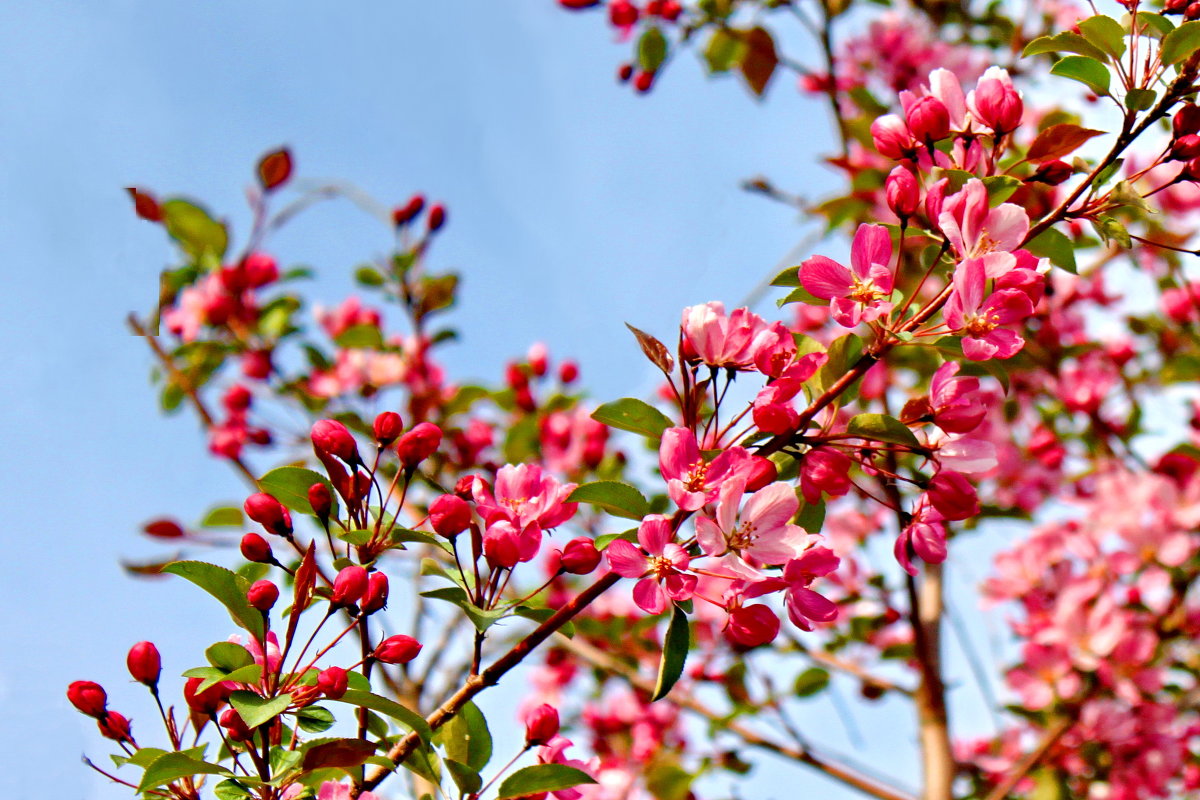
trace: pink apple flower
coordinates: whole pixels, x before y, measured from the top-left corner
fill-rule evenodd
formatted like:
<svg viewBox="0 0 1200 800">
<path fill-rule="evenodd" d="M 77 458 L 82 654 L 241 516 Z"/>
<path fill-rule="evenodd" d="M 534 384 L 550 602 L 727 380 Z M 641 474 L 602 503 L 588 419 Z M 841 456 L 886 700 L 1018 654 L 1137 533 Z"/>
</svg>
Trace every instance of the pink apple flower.
<svg viewBox="0 0 1200 800">
<path fill-rule="evenodd" d="M 797 352 L 795 339 L 786 325 L 778 321 L 772 323 L 757 333 L 751 343 L 750 348 L 754 365 L 757 370 L 771 377 L 779 377 L 792 362 Z"/>
<path fill-rule="evenodd" d="M 1003 203 L 991 210 L 985 185 L 979 179 L 970 179 L 959 192 L 945 199 L 937 223 L 960 259 L 981 259 L 987 278 L 998 278 L 1016 266 L 1017 260 L 1012 251 L 1020 246 L 1030 227 L 1028 215 L 1021 207 L 1011 203 Z"/>
<path fill-rule="evenodd" d="M 821 501 L 823 493 L 835 498 L 848 494 L 852 484 L 848 475 L 852 462 L 843 452 L 829 448 L 817 447 L 812 449 L 803 456 L 800 469 L 801 489 L 806 501 L 812 505 Z"/>
<path fill-rule="evenodd" d="M 773 577 L 759 582 L 746 592 L 747 597 L 768 593 L 782 589 L 786 590 L 786 603 L 789 619 L 802 630 L 811 631 L 814 623 L 823 623 L 837 619 L 838 606 L 809 587 L 816 578 L 826 576 L 838 568 L 841 559 L 831 550 L 821 544 L 809 548 L 787 562 L 782 577 Z"/>
<path fill-rule="evenodd" d="M 568 759 L 565 755 L 565 750 L 574 745 L 572 741 L 560 735 L 553 738 L 538 750 L 538 762 L 544 764 L 550 763 L 561 764 L 575 768 L 594 777 L 596 770 L 595 766 L 578 759 Z M 584 795 L 577 786 L 571 788 L 558 790 L 551 793 L 558 800 L 578 800 Z"/>
<path fill-rule="evenodd" d="M 573 483 L 560 483 L 535 464 L 509 465 L 502 466 L 497 473 L 494 491 L 482 480 L 475 481 L 471 491 L 480 515 L 489 526 L 497 519 L 506 519 L 519 529 L 535 526 L 540 529 L 554 528 L 570 519 L 577 510 L 577 503 L 569 503 L 565 500 L 577 486 Z"/>
<path fill-rule="evenodd" d="M 1014 87 L 1007 71 L 1000 67 L 992 66 L 980 78 L 975 89 L 970 92 L 967 98 L 967 104 L 974 118 L 994 131 L 997 136 L 1012 132 L 1020 125 L 1024 109 L 1021 95 Z"/>
<path fill-rule="evenodd" d="M 751 466 L 749 453 L 742 447 L 732 447 L 722 452 L 711 461 L 706 461 L 701 453 L 695 434 L 689 429 L 676 427 L 664 431 L 659 450 L 660 470 L 668 485 L 668 495 L 679 508 L 688 511 L 694 511 L 715 500 L 724 482 L 735 476 L 747 477 L 747 471 Z"/>
<path fill-rule="evenodd" d="M 1072 665 L 1066 649 L 1061 646 L 1049 646 L 1027 642 L 1024 646 L 1022 663 L 1007 674 L 1007 681 L 1010 687 L 1020 695 L 1023 707 L 1035 711 L 1047 708 L 1056 700 L 1071 700 L 1082 688 L 1082 678 Z"/>
<path fill-rule="evenodd" d="M 962 346 L 965 358 L 977 361 L 999 358 L 1004 359 L 1015 355 L 1024 346 L 1024 339 L 1015 332 L 1002 326 L 1019 322 L 1034 313 L 1028 295 L 1015 290 L 1000 290 L 984 298 L 986 279 L 984 262 L 973 258 L 959 264 L 953 276 L 954 290 L 942 311 L 947 324 L 954 332 L 963 332 Z"/>
<path fill-rule="evenodd" d="M 719 302 L 710 302 L 705 304 L 685 308 L 682 315 L 682 328 L 684 352 L 688 357 L 694 357 L 711 366 L 738 369 L 750 368 L 754 361 L 753 343 L 756 336 L 767 328 L 766 321 L 746 308 L 739 308 L 727 316 L 723 304 Z"/>
<path fill-rule="evenodd" d="M 348 784 L 343 784 L 327 781 L 322 783 L 317 796 L 318 800 L 350 800 L 352 787 Z M 372 792 L 366 792 L 359 795 L 359 800 L 383 800 L 380 796 Z"/>
<path fill-rule="evenodd" d="M 913 510 L 911 523 L 902 531 L 895 543 L 894 554 L 897 561 L 905 571 L 914 576 L 918 574 L 918 570 L 911 562 L 910 551 L 923 561 L 932 564 L 942 563 L 947 555 L 946 538 L 945 529 L 941 523 L 943 518 L 928 502 L 928 497 L 922 494 Z"/>
<path fill-rule="evenodd" d="M 888 229 L 880 225 L 860 225 L 851 244 L 851 270 L 825 256 L 814 256 L 806 260 L 799 269 L 799 281 L 807 291 L 818 298 L 829 300 L 833 318 L 844 327 L 853 328 L 861 322 L 871 322 L 889 313 L 893 305 L 889 300 L 893 287 L 893 275 L 891 270 L 892 244 Z"/>
<path fill-rule="evenodd" d="M 640 524 L 637 536 L 641 551 L 625 539 L 614 539 L 606 549 L 605 553 L 611 569 L 622 577 L 641 578 L 634 588 L 633 597 L 636 605 L 653 616 L 666 610 L 669 601 L 681 602 L 691 598 L 695 591 L 697 577 L 685 572 L 689 567 L 690 559 L 683 547 L 671 541 L 673 533 L 669 519 L 662 515 L 649 515 Z"/>
<path fill-rule="evenodd" d="M 764 564 L 782 564 L 795 557 L 807 543 L 808 535 L 803 529 L 789 522 L 799 509 L 799 502 L 791 486 L 782 482 L 776 482 L 752 494 L 739 514 L 745 483 L 741 477 L 726 482 L 722 487 L 715 520 L 708 517 L 699 517 L 696 521 L 697 541 L 707 556 L 721 556 L 729 553 Z"/>
<path fill-rule="evenodd" d="M 930 387 L 930 403 L 935 424 L 948 433 L 967 433 L 978 427 L 989 410 L 980 391 L 979 378 L 957 376 L 961 366 L 956 362 L 945 362 L 932 376 Z"/>
<path fill-rule="evenodd" d="M 761 431 L 773 434 L 781 434 L 795 430 L 799 423 L 799 415 L 791 401 L 801 392 L 803 385 L 828 359 L 826 353 L 810 353 L 801 358 L 789 367 L 776 379 L 767 384 L 758 394 L 752 404 L 752 417 L 756 426 Z"/>
</svg>

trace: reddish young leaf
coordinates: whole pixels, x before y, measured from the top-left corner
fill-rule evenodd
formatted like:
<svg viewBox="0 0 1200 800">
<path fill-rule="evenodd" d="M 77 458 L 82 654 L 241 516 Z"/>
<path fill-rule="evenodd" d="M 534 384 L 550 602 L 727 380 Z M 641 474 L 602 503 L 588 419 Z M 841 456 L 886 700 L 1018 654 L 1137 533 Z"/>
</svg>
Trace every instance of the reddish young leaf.
<svg viewBox="0 0 1200 800">
<path fill-rule="evenodd" d="M 759 97 L 763 95 L 778 63 L 778 57 L 772 36 L 764 28 L 758 27 L 745 32 L 742 37 L 746 46 L 739 67 L 750 89 Z"/>
<path fill-rule="evenodd" d="M 310 747 L 305 753 L 302 765 L 304 772 L 326 768 L 336 768 L 349 769 L 362 765 L 375 751 L 375 747 L 372 743 L 358 739 L 337 739 Z"/>
<path fill-rule="evenodd" d="M 1062 123 L 1050 127 L 1040 133 L 1031 145 L 1027 155 L 1028 161 L 1039 162 L 1062 158 L 1075 150 L 1093 137 L 1104 134 L 1104 131 L 1083 128 L 1069 123 Z"/>
<path fill-rule="evenodd" d="M 134 203 L 135 213 L 141 218 L 153 222 L 161 222 L 163 218 L 162 210 L 157 200 L 150 194 L 136 187 L 127 187 L 126 190 L 130 195 Z"/>
<path fill-rule="evenodd" d="M 291 174 L 293 166 L 290 151 L 285 147 L 267 154 L 260 160 L 257 170 L 259 180 L 264 189 L 268 191 L 273 190 L 287 181 Z"/>
<path fill-rule="evenodd" d="M 626 327 L 634 334 L 643 352 L 660 370 L 669 375 L 674 367 L 674 361 L 665 345 L 656 338 L 627 323 Z"/>
</svg>

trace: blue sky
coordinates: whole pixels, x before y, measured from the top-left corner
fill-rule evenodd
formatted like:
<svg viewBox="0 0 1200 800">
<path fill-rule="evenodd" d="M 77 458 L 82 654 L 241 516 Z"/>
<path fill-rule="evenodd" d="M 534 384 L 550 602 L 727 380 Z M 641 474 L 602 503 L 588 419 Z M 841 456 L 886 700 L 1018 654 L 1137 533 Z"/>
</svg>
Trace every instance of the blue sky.
<svg viewBox="0 0 1200 800">
<path fill-rule="evenodd" d="M 679 63 L 647 99 L 614 84 L 614 68 L 626 55 L 597 16 L 562 14 L 552 1 L 412 3 L 228 2 L 182 3 L 17 1 L 0 11 L 0 241 L 7 264 L 0 272 L 0 318 L 5 326 L 7 387 L 0 429 L 8 454 L 0 473 L 9 497 L 3 580 L 10 602 L 0 622 L 0 751 L 6 755 L 0 790 L 4 797 L 124 798 L 78 764 L 77 753 L 105 753 L 92 724 L 71 710 L 62 694 L 69 680 L 97 679 L 148 734 L 151 707 L 124 671 L 125 648 L 143 638 L 158 642 L 171 675 L 199 662 L 201 645 L 229 635 L 225 618 L 183 582 L 131 582 L 116 562 L 163 554 L 135 533 L 142 520 L 164 513 L 195 520 L 212 504 L 244 496 L 232 472 L 208 457 L 192 419 L 160 417 L 147 382 L 147 349 L 122 327 L 127 311 L 147 308 L 170 252 L 159 230 L 133 217 L 123 185 L 199 197 L 245 233 L 242 194 L 259 154 L 284 142 L 292 147 L 302 176 L 347 178 L 390 204 L 420 191 L 449 205 L 450 224 L 437 246 L 435 263 L 462 269 L 466 289 L 455 318 L 464 339 L 448 358 L 455 376 L 492 376 L 536 339 L 582 362 L 584 380 L 601 399 L 647 391 L 653 380 L 622 322 L 668 336 L 685 305 L 716 299 L 736 304 L 801 239 L 801 226 L 789 210 L 737 190 L 738 180 L 764 172 L 784 187 L 833 187 L 814 155 L 829 148 L 824 106 L 798 97 L 787 75 L 778 76 L 768 104 L 755 103 L 733 79 L 709 82 L 692 63 Z M 327 302 L 343 296 L 351 267 L 385 250 L 387 233 L 343 204 L 318 209 L 275 241 L 282 261 L 314 265 Z M 818 727 L 828 727 L 829 706 L 814 709 Z M 891 742 L 888 732 L 867 730 L 868 741 Z"/>
</svg>

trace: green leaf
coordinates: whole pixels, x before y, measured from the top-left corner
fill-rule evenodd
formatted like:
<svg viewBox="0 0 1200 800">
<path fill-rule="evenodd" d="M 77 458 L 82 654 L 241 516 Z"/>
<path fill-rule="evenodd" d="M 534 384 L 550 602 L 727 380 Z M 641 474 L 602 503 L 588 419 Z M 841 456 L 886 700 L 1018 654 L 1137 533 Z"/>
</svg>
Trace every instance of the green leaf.
<svg viewBox="0 0 1200 800">
<path fill-rule="evenodd" d="M 257 481 L 260 490 L 271 495 L 289 509 L 309 515 L 315 515 L 308 499 L 308 490 L 315 483 L 324 483 L 334 499 L 334 506 L 331 510 L 331 517 L 335 517 L 337 513 L 336 492 L 327 478 L 311 470 L 293 466 L 285 466 L 270 471 Z"/>
<path fill-rule="evenodd" d="M 793 690 L 796 697 L 808 697 L 818 693 L 826 688 L 830 682 L 830 675 L 825 669 L 814 666 L 803 671 L 796 678 Z"/>
<path fill-rule="evenodd" d="M 1127 91 L 1125 101 L 1126 107 L 1131 110 L 1136 111 L 1146 110 L 1152 107 L 1157 99 L 1157 92 L 1152 89 L 1131 88 Z"/>
<path fill-rule="evenodd" d="M 562 764 L 549 763 L 530 766 L 516 771 L 507 777 L 500 785 L 497 800 L 505 800 L 526 795 L 557 791 L 584 784 L 592 784 L 597 783 L 591 776 L 581 770 Z"/>
<path fill-rule="evenodd" d="M 1200 45 L 1200 21 L 1190 21 L 1184 23 L 1174 30 L 1164 36 L 1160 52 L 1160 57 L 1164 65 L 1169 66 L 1179 64 L 1187 60 Z"/>
<path fill-rule="evenodd" d="M 147 767 L 137 790 L 140 793 L 168 784 L 178 779 L 195 775 L 206 774 L 232 776 L 232 772 L 224 767 L 193 758 L 185 753 L 179 752 L 168 752 L 155 760 Z"/>
<path fill-rule="evenodd" d="M 919 447 L 920 443 L 911 430 L 897 419 L 883 414 L 873 413 L 865 413 L 854 416 L 847 424 L 847 433 L 875 441 L 891 443 L 913 447 Z"/>
<path fill-rule="evenodd" d="M 1012 176 L 1004 175 L 983 177 L 982 181 L 987 189 L 989 199 L 992 204 L 1002 203 L 1006 200 L 1022 185 L 1022 181 Z"/>
<path fill-rule="evenodd" d="M 616 481 L 597 481 L 578 486 L 567 498 L 567 502 L 580 502 L 590 504 L 612 515 L 636 520 L 640 520 L 650 513 L 649 503 L 639 490 L 628 484 Z"/>
<path fill-rule="evenodd" d="M 686 800 L 691 795 L 690 786 L 695 777 L 687 771 L 675 764 L 664 764 L 654 767 L 645 777 L 646 787 L 655 800 Z"/>
<path fill-rule="evenodd" d="M 1109 55 L 1119 58 L 1125 53 L 1126 49 L 1125 39 L 1127 32 L 1123 26 L 1113 18 L 1102 15 L 1097 15 L 1080 21 L 1078 25 L 1081 33 L 1088 42 L 1096 46 Z"/>
<path fill-rule="evenodd" d="M 227 674 L 246 666 L 254 664 L 253 656 L 244 646 L 231 642 L 218 642 L 206 649 L 205 654 L 206 658 L 212 666 L 221 670 Z"/>
<path fill-rule="evenodd" d="M 482 632 L 486 630 L 505 616 L 506 612 L 501 609 L 484 610 L 475 605 L 465 591 L 457 586 L 424 591 L 420 593 L 422 597 L 437 599 L 449 602 L 457 606 L 466 614 L 478 631 Z"/>
<path fill-rule="evenodd" d="M 214 796 L 219 800 L 239 800 L 252 797 L 249 789 L 235 779 L 227 779 L 214 786 Z"/>
<path fill-rule="evenodd" d="M 815 503 L 804 502 L 797 515 L 796 523 L 806 531 L 815 534 L 821 531 L 825 519 L 826 511 L 826 502 L 822 500 Z"/>
<path fill-rule="evenodd" d="M 228 247 L 228 234 L 225 225 L 213 219 L 205 209 L 186 200 L 174 198 L 163 202 L 161 206 L 164 224 L 168 233 L 193 260 L 212 259 L 218 266 Z"/>
<path fill-rule="evenodd" d="M 523 618 L 532 620 L 540 624 L 545 622 L 557 612 L 557 609 L 551 608 L 538 608 L 521 605 L 512 609 L 515 615 Z M 569 638 L 574 638 L 575 626 L 569 621 L 564 623 L 559 627 L 557 632 Z"/>
<path fill-rule="evenodd" d="M 321 706 L 311 705 L 296 711 L 296 720 L 299 727 L 306 732 L 319 733 L 326 731 L 335 724 L 335 716 L 327 709 Z"/>
<path fill-rule="evenodd" d="M 677 605 L 673 607 L 672 615 L 664 641 L 664 646 L 655 687 L 650 701 L 656 701 L 666 696 L 682 674 L 690 645 L 689 623 L 686 613 Z"/>
<path fill-rule="evenodd" d="M 1108 94 L 1111 75 L 1106 65 L 1099 60 L 1085 56 L 1073 55 L 1064 57 L 1054 64 L 1051 69 L 1051 74 L 1076 80 L 1088 86 L 1097 95 L 1104 96 Z"/>
<path fill-rule="evenodd" d="M 1051 263 L 1073 274 L 1077 274 L 1077 268 L 1075 260 L 1074 245 L 1066 235 L 1053 228 L 1049 228 L 1027 244 L 1026 248 L 1036 256 L 1049 258 Z"/>
<path fill-rule="evenodd" d="M 1100 215 L 1092 221 L 1092 226 L 1104 243 L 1108 244 L 1110 240 L 1114 240 L 1127 249 L 1132 247 L 1132 239 L 1124 224 L 1112 217 Z"/>
<path fill-rule="evenodd" d="M 229 672 L 216 667 L 202 667 L 190 669 L 183 673 L 183 677 L 199 677 L 205 679 L 196 688 L 196 693 L 201 693 L 219 682 L 230 681 L 252 685 L 256 684 L 261 680 L 262 672 L 262 665 L 252 664 Z"/>
<path fill-rule="evenodd" d="M 644 72 L 655 73 L 665 61 L 668 50 L 668 42 L 661 29 L 656 26 L 650 26 L 644 30 L 639 39 L 637 47 L 637 53 L 639 65 Z"/>
<path fill-rule="evenodd" d="M 482 786 L 482 779 L 477 771 L 469 766 L 447 756 L 443 762 L 459 791 L 465 795 L 470 795 L 478 792 Z"/>
<path fill-rule="evenodd" d="M 743 56 L 745 48 L 744 42 L 736 35 L 724 28 L 716 28 L 705 47 L 704 58 L 710 73 L 722 73 L 727 72 L 740 62 Z"/>
<path fill-rule="evenodd" d="M 1028 44 L 1023 52 L 1023 57 L 1047 53 L 1071 52 L 1103 62 L 1108 55 L 1102 50 L 1085 39 L 1082 35 L 1067 31 L 1052 36 L 1040 37 Z"/>
<path fill-rule="evenodd" d="M 820 394 L 827 390 L 845 374 L 862 355 L 862 341 L 856 334 L 848 334 L 833 341 L 828 348 L 828 360 L 809 382 L 814 394 Z M 844 404 L 852 401 L 857 393 L 857 383 L 841 395 L 840 402 Z"/>
<path fill-rule="evenodd" d="M 783 270 L 775 276 L 770 283 L 771 286 L 778 287 L 794 288 L 800 286 L 799 277 L 799 266 L 791 266 Z"/>
<path fill-rule="evenodd" d="M 604 551 L 613 540 L 620 538 L 632 542 L 636 542 L 636 530 L 631 530 L 620 533 L 615 533 L 603 534 L 595 538 L 595 545 L 598 551 Z"/>
<path fill-rule="evenodd" d="M 385 715 L 400 723 L 420 736 L 423 741 L 427 742 L 432 738 L 433 732 L 426 720 L 420 715 L 391 700 L 367 691 L 357 690 L 348 690 L 338 701 L 358 707 L 364 707 Z"/>
<path fill-rule="evenodd" d="M 364 264 L 358 267 L 355 271 L 354 276 L 356 281 L 361 285 L 369 287 L 375 287 L 382 286 L 385 281 L 383 275 L 371 265 Z"/>
<path fill-rule="evenodd" d="M 477 772 L 485 768 L 492 755 L 492 738 L 483 714 L 474 703 L 469 702 L 448 722 L 437 730 L 433 741 L 444 748 L 446 756 Z"/>
<path fill-rule="evenodd" d="M 213 507 L 206 515 L 200 523 L 202 527 L 210 528 L 217 527 L 242 527 L 245 523 L 242 509 L 235 507 Z"/>
<path fill-rule="evenodd" d="M 624 398 L 600 405 L 591 415 L 593 419 L 611 427 L 633 432 L 656 440 L 661 439 L 662 434 L 674 424 L 662 412 L 638 398 Z"/>
<path fill-rule="evenodd" d="M 248 728 L 253 729 L 258 727 L 283 713 L 291 703 L 291 693 L 286 693 L 270 699 L 262 697 L 253 692 L 240 690 L 232 693 L 229 698 L 229 702 L 237 711 Z"/>
<path fill-rule="evenodd" d="M 349 349 L 380 349 L 384 343 L 380 329 L 374 325 L 355 325 L 342 332 L 334 340 L 339 347 Z"/>
<path fill-rule="evenodd" d="M 252 634 L 257 640 L 261 640 L 263 635 L 263 616 L 261 612 L 250 605 L 245 595 L 249 587 L 248 583 L 231 571 L 222 567 L 197 561 L 178 561 L 165 565 L 161 571 L 182 577 L 194 583 L 220 601 L 227 609 L 235 623 Z"/>
<path fill-rule="evenodd" d="M 1157 13 L 1141 11 L 1137 13 L 1137 22 L 1139 35 L 1160 39 L 1168 34 L 1176 28 L 1169 18 Z"/>
</svg>

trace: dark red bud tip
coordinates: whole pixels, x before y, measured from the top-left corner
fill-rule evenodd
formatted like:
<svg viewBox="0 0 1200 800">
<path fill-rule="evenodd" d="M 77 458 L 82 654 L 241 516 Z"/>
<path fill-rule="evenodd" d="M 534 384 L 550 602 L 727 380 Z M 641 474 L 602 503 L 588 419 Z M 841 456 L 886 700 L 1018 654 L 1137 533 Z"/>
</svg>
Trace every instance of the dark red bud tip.
<svg viewBox="0 0 1200 800">
<path fill-rule="evenodd" d="M 778 473 L 777 467 L 770 459 L 759 456 L 752 456 L 746 478 L 745 491 L 750 492 L 758 491 L 776 480 Z"/>
<path fill-rule="evenodd" d="M 68 686 L 67 697 L 74 707 L 82 713 L 95 717 L 99 717 L 105 714 L 107 698 L 105 690 L 97 683 L 90 681 L 75 681 Z"/>
<path fill-rule="evenodd" d="M 422 422 L 401 437 L 396 444 L 398 454 L 401 462 L 407 467 L 415 467 L 435 452 L 441 444 L 442 432 L 438 426 L 432 423 Z"/>
<path fill-rule="evenodd" d="M 574 382 L 579 376 L 579 366 L 573 361 L 564 361 L 559 368 L 559 379 L 564 384 L 569 384 Z"/>
<path fill-rule="evenodd" d="M 449 538 L 456 536 L 469 526 L 472 516 L 470 505 L 459 496 L 449 494 L 440 496 L 430 507 L 429 514 L 430 524 L 439 535 Z"/>
<path fill-rule="evenodd" d="M 445 207 L 441 204 L 435 204 L 430 209 L 428 220 L 428 229 L 430 233 L 438 232 L 445 224 L 447 213 Z"/>
<path fill-rule="evenodd" d="M 248 561 L 258 563 L 275 563 L 272 550 L 268 542 L 256 533 L 251 532 L 244 535 L 240 544 L 240 550 L 242 554 Z"/>
<path fill-rule="evenodd" d="M 157 538 L 169 539 L 182 538 L 187 534 L 180 524 L 173 520 L 164 518 L 151 521 L 147 523 L 143 526 L 143 532 L 150 536 Z"/>
<path fill-rule="evenodd" d="M 308 490 L 308 496 L 309 502 L 316 516 L 323 521 L 328 519 L 332 509 L 332 497 L 328 487 L 323 483 L 315 483 Z"/>
<path fill-rule="evenodd" d="M 599 564 L 601 557 L 592 540 L 585 537 L 581 537 L 569 541 L 564 547 L 561 555 L 560 564 L 563 570 L 570 574 L 582 575 L 591 573 Z"/>
<path fill-rule="evenodd" d="M 634 88 L 639 93 L 648 93 L 653 85 L 655 77 L 655 73 L 642 71 L 638 73 L 634 79 Z"/>
<path fill-rule="evenodd" d="M 119 713 L 110 711 L 98 718 L 98 728 L 104 737 L 121 742 L 133 742 L 130 723 L 128 719 Z"/>
<path fill-rule="evenodd" d="M 403 422 L 401 417 L 397 412 L 386 411 L 379 414 L 374 421 L 373 432 L 378 443 L 382 446 L 390 445 L 403 433 Z"/>
<path fill-rule="evenodd" d="M 359 604 L 361 611 L 365 614 L 371 614 L 386 607 L 389 594 L 389 582 L 387 576 L 380 572 L 374 572 L 369 575 L 366 589 Z"/>
<path fill-rule="evenodd" d="M 395 208 L 392 213 L 392 217 L 394 224 L 398 227 L 408 224 L 420 214 L 425 206 L 425 200 L 422 195 L 416 194 L 403 206 Z"/>
<path fill-rule="evenodd" d="M 226 731 L 228 738 L 234 741 L 247 741 L 251 739 L 253 735 L 238 712 L 235 709 L 231 708 L 223 712 L 219 719 L 219 723 Z"/>
<path fill-rule="evenodd" d="M 1031 182 L 1040 182 L 1052 186 L 1056 186 L 1068 180 L 1073 173 L 1073 167 L 1062 160 L 1050 160 L 1039 165 L 1032 175 L 1027 180 Z"/>
<path fill-rule="evenodd" d="M 570 10 L 582 10 L 598 6 L 602 0 L 558 0 L 561 7 Z"/>
<path fill-rule="evenodd" d="M 344 424 L 335 420 L 326 419 L 317 421 L 313 426 L 311 432 L 311 438 L 315 451 L 319 454 L 331 455 L 350 465 L 360 463 L 356 441 Z"/>
<path fill-rule="evenodd" d="M 360 565 L 352 565 L 344 568 L 340 571 L 335 579 L 330 600 L 331 605 L 339 607 L 347 607 L 356 604 L 362 597 L 367 589 L 368 577 L 366 569 Z"/>
<path fill-rule="evenodd" d="M 163 218 L 162 210 L 157 200 L 154 196 L 135 187 L 128 187 L 126 190 L 133 200 L 135 211 L 138 217 L 151 222 L 161 222 Z"/>
<path fill-rule="evenodd" d="M 263 612 L 269 611 L 279 599 L 279 589 L 273 582 L 264 579 L 254 583 L 247 592 L 247 599 L 251 606 Z"/>
<path fill-rule="evenodd" d="M 335 700 L 340 699 L 348 689 L 348 675 L 345 669 L 338 667 L 330 667 L 319 673 L 316 684 L 321 693 L 330 699 Z"/>
<path fill-rule="evenodd" d="M 617 76 L 619 83 L 627 83 L 632 79 L 634 72 L 633 64 L 625 63 L 618 68 Z"/>
<path fill-rule="evenodd" d="M 257 168 L 257 173 L 259 181 L 264 190 L 270 191 L 285 183 L 292 174 L 293 163 L 290 151 L 286 148 L 281 148 L 265 155 L 260 161 Z"/>
<path fill-rule="evenodd" d="M 275 498 L 269 494 L 260 492 L 250 496 L 244 503 L 244 510 L 250 519 L 263 525 L 265 529 L 272 533 L 283 536 L 290 536 L 292 532 L 292 526 L 289 511 Z"/>
<path fill-rule="evenodd" d="M 390 664 L 403 664 L 412 661 L 422 649 L 422 645 L 413 637 L 401 634 L 392 636 L 385 639 L 378 645 L 373 654 L 378 661 Z"/>
<path fill-rule="evenodd" d="M 130 673 L 135 680 L 148 686 L 153 687 L 157 685 L 161 671 L 161 658 L 159 652 L 154 644 L 148 641 L 136 643 L 130 650 L 127 657 L 127 666 Z"/>
<path fill-rule="evenodd" d="M 526 719 L 526 746 L 544 745 L 558 734 L 560 727 L 560 721 L 558 712 L 554 707 L 548 704 L 543 704 L 531 712 Z"/>
</svg>

